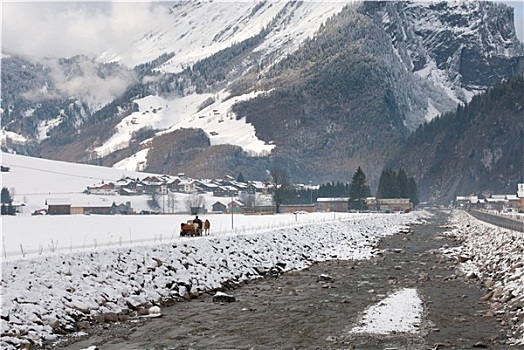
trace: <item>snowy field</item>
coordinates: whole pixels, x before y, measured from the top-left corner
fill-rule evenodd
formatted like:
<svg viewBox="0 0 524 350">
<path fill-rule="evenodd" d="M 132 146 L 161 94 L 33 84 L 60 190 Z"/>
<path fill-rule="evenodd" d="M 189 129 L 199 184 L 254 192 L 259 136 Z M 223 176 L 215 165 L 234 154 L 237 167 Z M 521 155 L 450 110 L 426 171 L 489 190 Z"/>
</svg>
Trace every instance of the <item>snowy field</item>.
<svg viewBox="0 0 524 350">
<path fill-rule="evenodd" d="M 2 172 L 2 187 L 6 187 L 14 196 L 14 203 L 24 203 L 23 213 L 14 217 L 6 216 L 2 218 L 2 232 L 1 253 L 3 259 L 14 259 L 39 256 L 54 252 L 70 252 L 93 248 L 101 249 L 147 243 L 173 242 L 179 239 L 180 223 L 193 218 L 187 214 L 151 215 L 98 215 L 30 216 L 35 210 L 47 208 L 45 204 L 48 199 L 66 199 L 74 203 L 95 203 L 114 202 L 118 204 L 130 201 L 134 211 L 151 210 L 147 203 L 150 196 L 88 195 L 83 192 L 87 187 L 116 181 L 123 177 L 142 178 L 149 174 L 89 165 L 74 164 L 2 153 L 2 164 L 10 167 L 10 172 Z M 218 237 L 247 233 L 255 233 L 282 227 L 290 227 L 307 223 L 316 223 L 358 217 L 369 214 L 327 213 L 267 215 L 213 214 L 200 215 L 201 219 L 209 219 L 211 223 L 211 235 Z M 228 203 L 229 198 L 204 195 L 206 208 L 210 213 L 212 204 L 220 200 Z M 185 211 L 187 194 L 176 193 L 176 211 Z"/>
<path fill-rule="evenodd" d="M 37 257 L 55 252 L 63 253 L 76 252 L 88 249 L 102 249 L 132 246 L 138 244 L 171 243 L 188 239 L 179 237 L 180 223 L 194 217 L 186 214 L 177 215 L 98 215 L 32 216 L 2 217 L 2 258 L 8 260 Z M 211 237 L 223 237 L 231 235 L 260 233 L 280 228 L 290 228 L 309 223 L 331 222 L 340 220 L 372 217 L 372 214 L 324 213 L 312 213 L 299 215 L 289 214 L 270 215 L 212 214 L 198 216 L 203 219 L 209 219 L 211 223 Z"/>
</svg>

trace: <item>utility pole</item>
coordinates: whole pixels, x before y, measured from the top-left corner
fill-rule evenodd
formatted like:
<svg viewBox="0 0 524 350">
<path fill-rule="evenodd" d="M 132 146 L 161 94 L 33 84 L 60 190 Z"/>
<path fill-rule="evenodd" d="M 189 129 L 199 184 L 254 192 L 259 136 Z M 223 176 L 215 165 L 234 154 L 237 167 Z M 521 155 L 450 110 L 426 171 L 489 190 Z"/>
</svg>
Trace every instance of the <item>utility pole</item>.
<svg viewBox="0 0 524 350">
<path fill-rule="evenodd" d="M 310 203 L 312 206 L 312 181 L 309 181 L 309 185 L 310 197 Z"/>
<path fill-rule="evenodd" d="M 234 206 L 233 199 L 233 195 L 231 190 L 230 188 L 231 204 L 231 209 L 230 207 L 231 213 L 231 228 L 233 231 L 234 227 L 234 215 L 233 210 Z"/>
</svg>

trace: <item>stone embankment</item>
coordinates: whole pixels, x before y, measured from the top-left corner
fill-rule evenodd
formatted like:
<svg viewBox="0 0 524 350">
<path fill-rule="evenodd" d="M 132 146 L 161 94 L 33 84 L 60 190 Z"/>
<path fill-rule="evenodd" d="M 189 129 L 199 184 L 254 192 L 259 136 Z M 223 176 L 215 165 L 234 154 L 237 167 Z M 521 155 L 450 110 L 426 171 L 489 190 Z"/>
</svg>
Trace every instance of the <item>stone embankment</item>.
<svg viewBox="0 0 524 350">
<path fill-rule="evenodd" d="M 454 211 L 454 223 L 457 227 L 449 233 L 463 243 L 459 248 L 444 250 L 448 254 L 454 255 L 462 262 L 461 267 L 462 271 L 468 275 L 470 279 L 479 280 L 487 291 L 482 300 L 490 302 L 491 310 L 487 311 L 487 316 L 495 316 L 503 326 L 511 329 L 510 341 L 516 345 L 524 346 L 524 233 L 514 230 L 510 230 L 479 221 L 463 211 Z"/>
<path fill-rule="evenodd" d="M 3 261 L 2 266 L 2 299 L 0 348 L 7 349 L 31 348 L 55 341 L 62 335 L 81 331 L 91 324 L 121 321 L 136 317 L 154 317 L 158 315 L 157 307 L 172 304 L 179 300 L 190 299 L 205 293 L 211 293 L 236 287 L 247 281 L 259 278 L 264 275 L 305 268 L 314 262 L 338 259 L 359 259 L 371 256 L 380 238 L 397 233 L 410 223 L 418 220 L 420 213 L 405 214 L 375 214 L 346 221 L 338 221 L 313 224 L 246 235 L 219 237 L 182 238 L 172 243 L 128 248 L 109 249 L 67 254 L 57 254 L 13 261 Z"/>
</svg>

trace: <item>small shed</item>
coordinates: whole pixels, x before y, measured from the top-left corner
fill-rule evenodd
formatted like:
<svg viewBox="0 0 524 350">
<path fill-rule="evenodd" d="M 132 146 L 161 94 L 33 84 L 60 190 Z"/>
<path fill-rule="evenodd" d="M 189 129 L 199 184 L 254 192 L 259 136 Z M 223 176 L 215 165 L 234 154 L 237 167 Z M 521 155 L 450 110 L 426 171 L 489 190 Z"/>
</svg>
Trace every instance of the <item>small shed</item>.
<svg viewBox="0 0 524 350">
<path fill-rule="evenodd" d="M 231 214 L 231 212 L 236 213 L 244 213 L 245 211 L 245 207 L 243 203 L 235 200 L 234 200 L 230 202 L 227 207 L 228 207 L 228 210 Z"/>
<path fill-rule="evenodd" d="M 224 204 L 219 201 L 216 201 L 212 206 L 212 211 L 215 212 L 222 213 L 226 213 L 228 208 L 226 204 Z"/>
<path fill-rule="evenodd" d="M 345 197 L 321 197 L 317 199 L 317 207 L 319 211 L 324 212 L 347 212 L 349 208 L 349 198 Z"/>
<path fill-rule="evenodd" d="M 71 199 L 49 198 L 51 199 L 47 199 L 45 203 L 48 207 L 47 211 L 49 216 L 50 215 L 67 215 L 71 214 Z"/>
</svg>

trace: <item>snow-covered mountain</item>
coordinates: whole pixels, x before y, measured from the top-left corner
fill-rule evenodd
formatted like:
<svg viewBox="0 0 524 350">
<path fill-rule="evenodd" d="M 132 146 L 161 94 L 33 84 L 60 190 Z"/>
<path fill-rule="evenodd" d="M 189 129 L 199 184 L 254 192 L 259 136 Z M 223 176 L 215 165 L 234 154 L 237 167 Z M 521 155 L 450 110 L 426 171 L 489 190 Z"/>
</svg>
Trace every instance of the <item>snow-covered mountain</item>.
<svg viewBox="0 0 524 350">
<path fill-rule="evenodd" d="M 140 64 L 154 60 L 163 54 L 174 53 L 173 57 L 159 67 L 158 70 L 165 73 L 177 73 L 201 60 L 229 47 L 234 44 L 242 42 L 256 35 L 265 28 L 270 28 L 269 33 L 255 50 L 265 56 L 275 58 L 293 53 L 305 39 L 312 36 L 329 17 L 338 13 L 346 6 L 351 5 L 353 1 L 319 2 L 258 1 L 241 1 L 237 2 L 223 1 L 185 1 L 170 5 L 168 10 L 169 14 L 157 27 L 136 40 L 131 48 L 110 49 L 98 58 L 103 62 L 119 62 L 130 68 Z"/>
<path fill-rule="evenodd" d="M 130 47 L 115 46 L 92 60 L 73 58 L 52 65 L 11 56 L 2 58 L 2 147 L 45 157 L 74 161 L 91 162 L 133 170 L 140 169 L 157 172 L 171 169 L 198 177 L 211 167 L 217 176 L 242 172 L 253 178 L 261 177 L 268 163 L 281 164 L 294 174 L 296 181 L 315 179 L 319 182 L 342 179 L 360 164 L 367 164 L 371 182 L 376 181 L 391 150 L 404 143 L 405 137 L 419 125 L 470 100 L 476 94 L 522 70 L 523 45 L 516 39 L 511 7 L 487 2 L 287 2 L 262 1 L 248 2 L 187 1 L 169 5 L 153 29 L 140 35 Z M 182 130 L 201 129 L 207 139 L 197 144 L 180 143 Z M 152 168 L 153 164 L 162 164 L 162 169 Z"/>
</svg>

